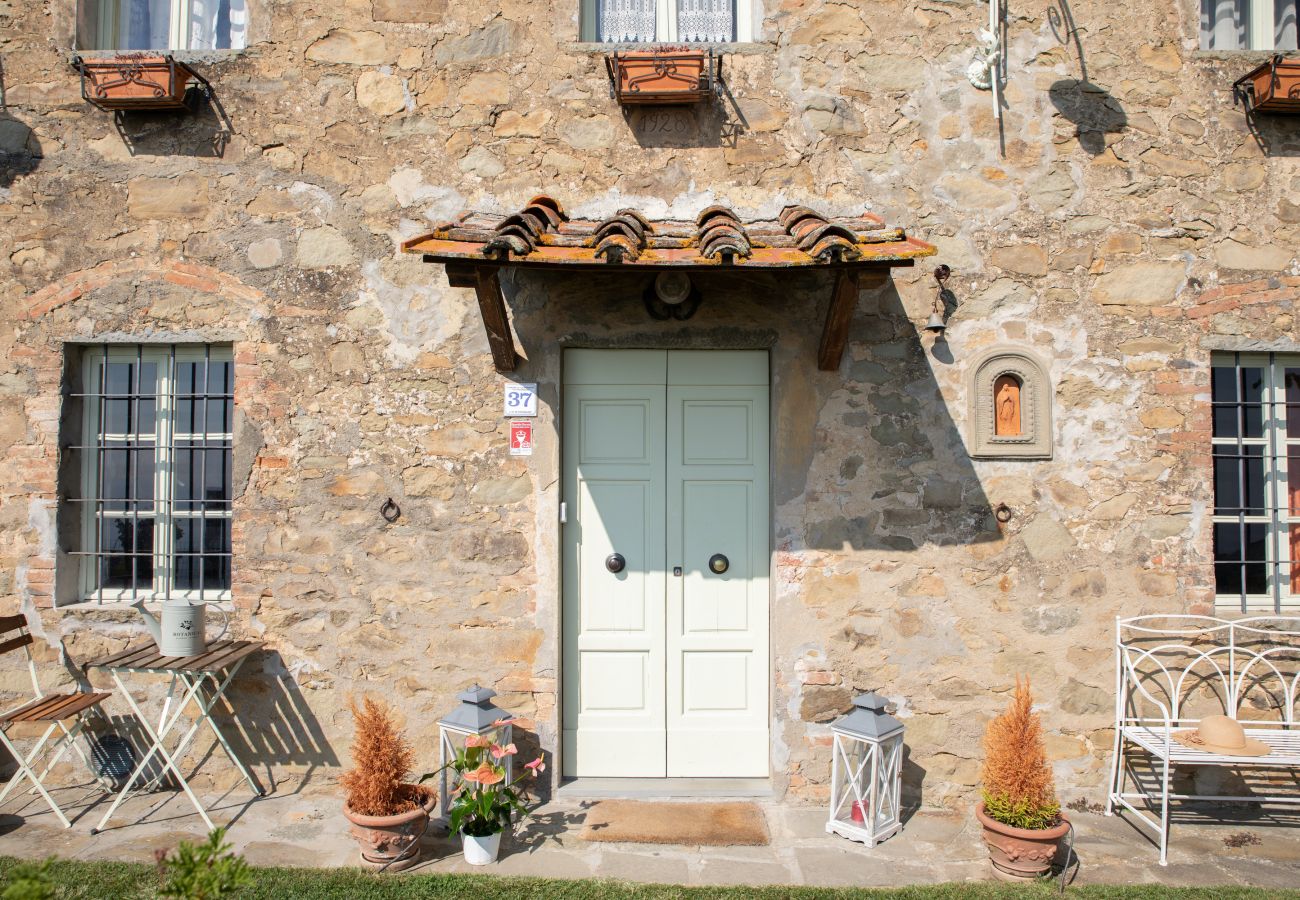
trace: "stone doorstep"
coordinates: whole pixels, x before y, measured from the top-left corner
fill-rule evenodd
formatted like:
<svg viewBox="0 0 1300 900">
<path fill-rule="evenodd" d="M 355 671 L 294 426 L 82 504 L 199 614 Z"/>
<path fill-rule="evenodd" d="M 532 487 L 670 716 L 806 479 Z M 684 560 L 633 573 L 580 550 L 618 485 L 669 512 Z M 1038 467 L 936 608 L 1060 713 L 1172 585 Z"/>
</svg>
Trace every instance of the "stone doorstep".
<svg viewBox="0 0 1300 900">
<path fill-rule="evenodd" d="M 465 864 L 457 841 L 434 829 L 423 841 L 423 861 L 411 872 L 469 872 L 573 879 L 600 878 L 670 884 L 745 885 L 892 886 L 988 880 L 991 876 L 979 832 L 967 815 L 941 810 L 920 810 L 909 817 L 902 832 L 871 849 L 824 833 L 825 812 L 818 808 L 762 803 L 774 841 L 768 847 L 691 847 L 583 842 L 576 835 L 582 804 L 563 800 L 544 804 L 537 817 L 504 843 L 501 862 L 487 870 Z M 1168 868 L 1158 866 L 1155 847 L 1124 818 L 1076 812 L 1076 849 L 1082 862 L 1077 884 L 1255 885 L 1282 888 L 1300 884 L 1300 831 L 1289 821 L 1259 824 L 1191 820 L 1175 824 Z M 107 806 L 92 784 L 51 791 L 73 821 L 73 829 L 62 829 L 37 795 L 8 799 L 0 818 L 5 853 L 32 858 L 49 856 L 153 862 L 155 851 L 171 849 L 179 839 L 203 840 L 205 830 L 182 793 L 137 794 L 125 801 L 105 832 L 93 836 L 88 831 Z M 221 795 L 203 797 L 217 823 L 233 822 L 228 839 L 253 865 L 301 867 L 356 866 L 358 853 L 330 791 L 277 795 L 252 801 L 235 788 Z M 1261 842 L 1234 848 L 1224 845 L 1225 836 L 1247 831 Z"/>
</svg>

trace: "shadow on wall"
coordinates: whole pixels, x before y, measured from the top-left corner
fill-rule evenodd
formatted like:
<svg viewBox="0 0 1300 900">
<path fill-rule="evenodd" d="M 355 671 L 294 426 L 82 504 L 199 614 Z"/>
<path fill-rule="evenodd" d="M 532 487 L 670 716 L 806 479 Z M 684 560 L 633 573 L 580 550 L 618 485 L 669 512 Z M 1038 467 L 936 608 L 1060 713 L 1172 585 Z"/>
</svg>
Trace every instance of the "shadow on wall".
<svg viewBox="0 0 1300 900">
<path fill-rule="evenodd" d="M 0 189 L 9 188 L 19 177 L 31 173 L 41 164 L 43 157 L 40 143 L 31 127 L 13 115 L 7 105 L 3 61 L 0 59 Z"/>
<path fill-rule="evenodd" d="M 924 346 L 891 278 L 862 290 L 843 363 L 836 374 L 816 371 L 816 350 L 834 277 L 829 273 L 691 273 L 703 301 L 697 314 L 687 322 L 657 322 L 647 312 L 641 297 L 651 277 L 636 271 L 607 276 L 534 273 L 509 275 L 501 281 L 524 353 L 546 346 L 693 349 L 773 349 L 773 502 L 777 508 L 803 497 L 805 506 L 798 529 L 779 515 L 774 546 L 784 550 L 874 550 L 912 553 L 928 547 L 999 541 L 1000 531 L 957 426 L 940 391 L 932 366 L 944 363 L 944 344 L 933 358 Z M 528 362 L 516 377 L 543 380 Z M 558 400 L 544 391 L 542 402 Z"/>
<path fill-rule="evenodd" d="M 233 126 L 218 98 L 192 86 L 187 98 L 188 110 L 181 112 L 170 111 L 156 112 L 119 112 L 114 114 L 114 124 L 131 156 L 186 156 L 200 158 L 221 158 L 233 133 Z"/>
<path fill-rule="evenodd" d="M 1300 128 L 1296 128 L 1296 120 L 1295 116 L 1261 114 L 1238 107 L 1242 112 L 1250 134 L 1263 154 L 1272 157 L 1300 157 Z"/>
<path fill-rule="evenodd" d="M 1077 138 L 1084 150 L 1095 157 L 1106 150 L 1106 134 L 1122 133 L 1128 125 L 1126 114 L 1121 104 L 1103 87 L 1089 81 L 1082 42 L 1068 0 L 1056 0 L 1055 4 L 1049 6 L 1047 14 L 1049 24 L 1057 40 L 1063 45 L 1073 45 L 1078 58 L 1080 73 L 1079 77 L 1058 80 L 1048 88 L 1049 97 L 1060 115 L 1075 125 Z"/>
<path fill-rule="evenodd" d="M 961 545 L 1000 540 L 1000 532 L 961 435 L 939 389 L 933 366 L 953 362 L 945 342 L 936 341 L 934 354 L 928 353 L 913 322 L 909 318 L 892 278 L 873 290 L 865 290 L 849 339 L 868 351 L 856 361 L 848 353 L 838 375 L 848 396 L 838 422 L 843 432 L 860 436 L 838 462 L 837 482 L 844 488 L 837 505 L 844 513 L 812 522 L 805 532 L 806 549 L 917 551 L 929 546 Z"/>
<path fill-rule="evenodd" d="M 284 667 L 278 652 L 265 653 L 260 674 L 254 667 L 257 656 L 239 672 L 222 704 L 213 710 L 215 720 L 240 760 L 246 765 L 268 793 L 274 792 L 276 767 L 287 765 L 306 768 L 296 779 L 295 793 L 304 790 L 316 769 L 339 767 L 339 760 L 291 674 Z M 94 723 L 93 732 L 97 737 L 109 731 L 126 740 L 131 746 L 136 763 L 149 748 L 149 738 L 132 715 L 111 715 Z M 225 764 L 224 755 L 210 729 L 205 726 L 196 734 L 189 751 L 203 754 L 203 762 L 212 756 L 221 757 L 217 770 Z M 156 756 L 145 769 L 146 784 L 153 781 L 173 789 L 178 786 Z M 175 733 L 169 736 L 169 743 L 175 743 Z M 177 733 L 184 731 L 183 722 Z"/>
</svg>

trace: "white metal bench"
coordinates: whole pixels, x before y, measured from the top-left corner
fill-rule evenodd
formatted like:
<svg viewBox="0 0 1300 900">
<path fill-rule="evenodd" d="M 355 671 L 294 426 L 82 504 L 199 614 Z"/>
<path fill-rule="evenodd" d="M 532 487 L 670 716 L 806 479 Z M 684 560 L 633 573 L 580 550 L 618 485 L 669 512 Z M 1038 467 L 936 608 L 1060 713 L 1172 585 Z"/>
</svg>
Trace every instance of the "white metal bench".
<svg viewBox="0 0 1300 900">
<path fill-rule="evenodd" d="M 1170 801 L 1179 800 L 1251 803 L 1300 804 L 1300 792 L 1278 791 L 1277 769 L 1300 769 L 1300 730 L 1297 726 L 1297 694 L 1300 689 L 1300 617 L 1257 617 L 1234 620 L 1189 616 L 1142 616 L 1117 620 L 1115 736 L 1106 815 L 1121 805 L 1159 835 L 1160 865 L 1167 864 Z M 1265 742 L 1271 749 L 1267 756 L 1229 756 L 1185 746 L 1171 738 L 1179 730 L 1195 728 L 1202 716 L 1214 714 L 1229 715 L 1243 723 L 1247 737 Z M 1171 778 L 1177 767 L 1232 766 L 1249 793 L 1229 795 L 1171 792 Z M 1144 775 L 1137 765 L 1145 761 L 1151 770 Z M 1147 809 L 1139 809 L 1133 801 L 1143 801 Z M 1293 774 L 1289 787 L 1300 786 Z"/>
</svg>

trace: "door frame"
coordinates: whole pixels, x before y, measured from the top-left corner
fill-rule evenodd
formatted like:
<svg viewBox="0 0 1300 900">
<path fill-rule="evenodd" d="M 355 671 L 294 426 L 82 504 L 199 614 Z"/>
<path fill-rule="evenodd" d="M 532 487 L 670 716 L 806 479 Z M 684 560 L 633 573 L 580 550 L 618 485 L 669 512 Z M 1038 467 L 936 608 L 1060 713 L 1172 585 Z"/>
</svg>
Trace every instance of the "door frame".
<svg viewBox="0 0 1300 900">
<path fill-rule="evenodd" d="M 778 420 L 773 362 L 773 347 L 769 344 L 754 346 L 699 347 L 638 344 L 625 347 L 585 343 L 562 343 L 559 349 L 559 371 L 552 428 L 557 440 L 557 512 L 552 522 L 556 562 L 553 583 L 556 600 L 556 615 L 554 627 L 556 654 L 556 740 L 554 755 L 555 787 L 561 790 L 566 783 L 594 779 L 564 776 L 565 678 L 564 527 L 558 514 L 561 505 L 571 502 L 564 494 L 565 447 L 564 442 L 565 415 L 564 397 L 567 381 L 566 352 L 570 350 L 657 350 L 706 353 L 736 351 L 761 352 L 767 356 L 768 454 L 767 528 L 768 636 L 767 658 L 768 780 L 775 775 L 772 755 L 776 725 L 774 718 L 776 703 L 774 614 L 776 609 L 775 532 L 775 514 L 777 449 L 776 430 Z M 703 777 L 696 778 L 628 778 L 642 786 L 696 781 L 715 784 L 726 779 Z M 736 777 L 736 782 L 754 782 L 752 778 Z M 720 796 L 729 795 L 726 789 L 715 792 Z"/>
</svg>

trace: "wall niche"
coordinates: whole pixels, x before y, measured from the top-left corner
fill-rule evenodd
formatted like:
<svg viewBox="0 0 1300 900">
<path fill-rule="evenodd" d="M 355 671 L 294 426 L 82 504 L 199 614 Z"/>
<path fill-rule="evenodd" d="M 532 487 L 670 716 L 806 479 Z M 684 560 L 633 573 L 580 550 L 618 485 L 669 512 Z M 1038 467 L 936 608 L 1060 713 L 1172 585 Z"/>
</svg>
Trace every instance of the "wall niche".
<svg viewBox="0 0 1300 900">
<path fill-rule="evenodd" d="M 970 454 L 974 458 L 1049 459 L 1053 456 L 1052 385 L 1045 366 L 1036 358 L 1019 348 L 992 348 L 981 356 L 973 368 L 968 385 Z"/>
</svg>

